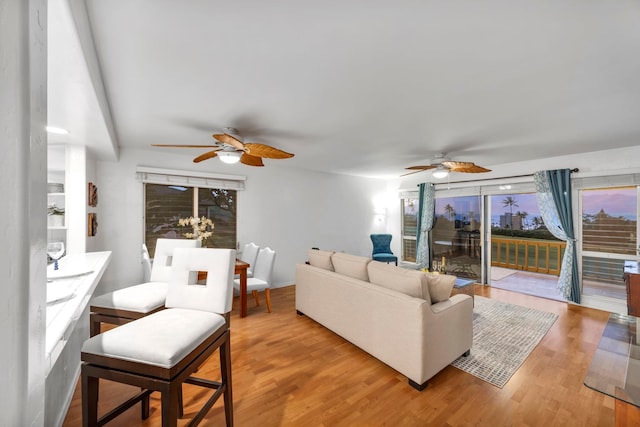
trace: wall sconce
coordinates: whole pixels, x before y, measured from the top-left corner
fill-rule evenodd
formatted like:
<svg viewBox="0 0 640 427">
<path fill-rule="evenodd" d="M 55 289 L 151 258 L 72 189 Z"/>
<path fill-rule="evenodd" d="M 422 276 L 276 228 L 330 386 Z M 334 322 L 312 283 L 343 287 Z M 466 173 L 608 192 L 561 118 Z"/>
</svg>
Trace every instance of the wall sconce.
<svg viewBox="0 0 640 427">
<path fill-rule="evenodd" d="M 374 218 L 375 218 L 377 222 L 383 222 L 386 220 L 387 212 L 386 208 L 375 208 L 374 211 Z"/>
</svg>

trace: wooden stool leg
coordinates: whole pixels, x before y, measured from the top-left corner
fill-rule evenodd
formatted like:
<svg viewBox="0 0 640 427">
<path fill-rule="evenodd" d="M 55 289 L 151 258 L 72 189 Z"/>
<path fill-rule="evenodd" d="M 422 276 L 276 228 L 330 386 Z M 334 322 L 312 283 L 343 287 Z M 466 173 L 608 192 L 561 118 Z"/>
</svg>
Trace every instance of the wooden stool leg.
<svg viewBox="0 0 640 427">
<path fill-rule="evenodd" d="M 100 334 L 101 330 L 101 322 L 99 321 L 95 321 L 93 316 L 94 315 L 90 314 L 90 337 L 96 336 L 96 335 Z"/>
<path fill-rule="evenodd" d="M 148 394 L 142 398 L 141 405 L 141 417 L 144 421 L 145 420 L 149 417 L 150 413 L 150 399 Z"/>
<path fill-rule="evenodd" d="M 99 379 L 88 375 L 85 370 L 83 365 L 81 377 L 82 385 L 82 421 L 83 427 L 92 427 L 97 426 L 98 412 L 98 383 Z"/>
<path fill-rule="evenodd" d="M 227 332 L 227 336 L 224 343 L 222 345 L 219 350 L 220 354 L 221 377 L 221 381 L 225 389 L 223 394 L 225 411 L 226 427 L 233 427 L 233 406 L 232 385 L 230 339 L 230 332 Z"/>
<path fill-rule="evenodd" d="M 178 411 L 179 402 L 178 401 L 178 392 L 172 384 L 169 384 L 169 387 L 161 392 L 161 401 L 162 423 L 162 427 L 177 427 Z"/>
<path fill-rule="evenodd" d="M 270 289 L 268 288 L 265 289 L 265 294 L 268 311 L 270 314 L 271 312 L 271 304 Z"/>
</svg>

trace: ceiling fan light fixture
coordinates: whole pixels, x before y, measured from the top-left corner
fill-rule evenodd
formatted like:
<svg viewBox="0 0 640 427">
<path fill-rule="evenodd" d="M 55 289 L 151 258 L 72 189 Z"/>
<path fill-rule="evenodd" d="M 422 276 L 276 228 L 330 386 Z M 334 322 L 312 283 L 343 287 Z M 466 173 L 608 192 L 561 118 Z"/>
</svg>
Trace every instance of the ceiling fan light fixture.
<svg viewBox="0 0 640 427">
<path fill-rule="evenodd" d="M 442 179 L 448 176 L 449 174 L 449 170 L 444 167 L 445 166 L 439 165 L 437 168 L 432 171 L 432 176 L 437 179 Z"/>
<path fill-rule="evenodd" d="M 230 164 L 234 164 L 239 162 L 242 155 L 242 153 L 235 151 L 220 151 L 217 155 L 223 163 Z"/>
</svg>

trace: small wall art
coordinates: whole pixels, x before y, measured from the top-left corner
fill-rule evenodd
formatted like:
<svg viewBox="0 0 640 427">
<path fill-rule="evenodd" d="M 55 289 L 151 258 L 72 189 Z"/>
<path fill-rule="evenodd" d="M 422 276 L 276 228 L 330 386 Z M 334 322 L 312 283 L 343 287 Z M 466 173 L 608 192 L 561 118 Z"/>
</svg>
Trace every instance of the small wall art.
<svg viewBox="0 0 640 427">
<path fill-rule="evenodd" d="M 87 220 L 88 227 L 88 231 L 87 235 L 90 237 L 96 236 L 98 227 L 97 214 L 95 213 L 88 213 L 88 222 Z"/>
<path fill-rule="evenodd" d="M 92 207 L 93 207 L 97 206 L 98 200 L 98 195 L 97 188 L 92 182 L 88 182 L 88 205 Z"/>
</svg>

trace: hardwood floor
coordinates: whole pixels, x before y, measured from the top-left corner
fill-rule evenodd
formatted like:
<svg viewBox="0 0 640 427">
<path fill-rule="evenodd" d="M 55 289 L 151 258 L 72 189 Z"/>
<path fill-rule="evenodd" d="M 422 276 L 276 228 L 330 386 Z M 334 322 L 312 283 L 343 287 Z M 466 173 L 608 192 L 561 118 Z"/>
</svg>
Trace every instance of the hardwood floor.
<svg viewBox="0 0 640 427">
<path fill-rule="evenodd" d="M 272 290 L 272 314 L 268 314 L 264 302 L 257 308 L 249 298 L 249 316 L 240 319 L 236 308 L 231 317 L 234 413 L 235 426 L 526 426 L 614 426 L 614 399 L 583 386 L 583 380 L 607 320 L 609 313 L 559 302 L 477 285 L 475 294 L 555 313 L 560 316 L 545 337 L 502 390 L 450 365 L 434 377 L 424 391 L 419 392 L 409 386 L 405 377 L 310 319 L 295 315 L 295 286 Z M 139 404 L 112 422 L 108 426 L 160 426 L 160 399 L 154 395 L 151 404 L 151 417 L 143 423 L 139 418 Z M 100 404 L 113 405 L 135 391 L 132 387 L 101 381 Z M 199 407 L 194 401 L 203 402 L 208 392 L 190 385 L 184 385 L 185 417 L 193 416 Z M 78 386 L 64 423 L 66 427 L 81 425 L 80 387 Z M 224 426 L 224 416 L 221 400 L 211 410 L 201 426 Z M 218 364 L 216 352 L 200 372 L 205 378 L 215 378 Z"/>
</svg>

